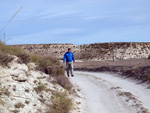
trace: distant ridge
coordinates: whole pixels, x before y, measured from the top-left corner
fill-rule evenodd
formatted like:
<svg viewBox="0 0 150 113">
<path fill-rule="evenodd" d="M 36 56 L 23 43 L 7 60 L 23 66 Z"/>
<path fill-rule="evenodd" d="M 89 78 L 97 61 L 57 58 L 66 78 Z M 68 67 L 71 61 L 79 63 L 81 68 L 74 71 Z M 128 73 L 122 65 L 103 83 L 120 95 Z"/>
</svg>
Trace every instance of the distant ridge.
<svg viewBox="0 0 150 113">
<path fill-rule="evenodd" d="M 80 45 L 68 44 L 33 44 L 15 45 L 10 45 L 13 47 L 18 47 L 23 49 L 31 53 L 41 55 L 47 55 L 54 56 L 61 59 L 68 48 L 72 48 L 73 53 L 74 52 L 76 59 L 89 60 L 112 60 L 113 50 L 114 52 L 114 55 L 116 60 L 131 59 L 143 58 L 147 58 L 150 53 L 150 42 L 111 42 L 109 43 L 97 43 Z M 113 49 L 114 46 L 114 50 Z"/>
</svg>

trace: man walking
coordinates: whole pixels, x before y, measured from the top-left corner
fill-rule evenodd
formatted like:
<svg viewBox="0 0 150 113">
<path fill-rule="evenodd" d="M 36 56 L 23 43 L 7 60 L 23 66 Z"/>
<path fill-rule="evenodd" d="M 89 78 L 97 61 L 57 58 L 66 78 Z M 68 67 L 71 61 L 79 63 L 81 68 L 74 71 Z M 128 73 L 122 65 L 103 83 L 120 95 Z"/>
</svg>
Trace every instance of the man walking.
<svg viewBox="0 0 150 113">
<path fill-rule="evenodd" d="M 68 48 L 68 53 L 67 51 L 64 55 L 63 62 L 65 63 L 66 61 L 66 67 L 68 78 L 69 76 L 69 70 L 71 72 L 71 76 L 74 77 L 73 66 L 73 62 L 75 62 L 75 60 L 73 52 L 71 52 L 71 48 Z"/>
</svg>

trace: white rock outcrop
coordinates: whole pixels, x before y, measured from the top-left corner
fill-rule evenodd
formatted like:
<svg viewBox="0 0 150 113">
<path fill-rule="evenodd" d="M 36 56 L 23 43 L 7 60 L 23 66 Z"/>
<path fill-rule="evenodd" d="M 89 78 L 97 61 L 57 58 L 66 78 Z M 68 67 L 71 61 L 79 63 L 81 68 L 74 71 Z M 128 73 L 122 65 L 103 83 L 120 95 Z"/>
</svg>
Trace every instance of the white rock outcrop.
<svg viewBox="0 0 150 113">
<path fill-rule="evenodd" d="M 47 109 L 46 104 L 51 104 L 51 95 L 52 95 L 51 91 L 63 91 L 66 89 L 63 89 L 60 85 L 52 83 L 53 79 L 50 76 L 39 71 L 33 70 L 35 65 L 31 63 L 28 66 L 24 64 L 21 64 L 17 63 L 17 57 L 15 57 L 15 58 L 9 65 L 9 67 L 5 67 L 5 68 L 0 66 L 0 109 L 0 113 L 44 113 L 46 110 Z M 40 85 L 44 85 L 48 90 L 49 91 L 42 91 L 38 92 L 34 89 Z"/>
</svg>

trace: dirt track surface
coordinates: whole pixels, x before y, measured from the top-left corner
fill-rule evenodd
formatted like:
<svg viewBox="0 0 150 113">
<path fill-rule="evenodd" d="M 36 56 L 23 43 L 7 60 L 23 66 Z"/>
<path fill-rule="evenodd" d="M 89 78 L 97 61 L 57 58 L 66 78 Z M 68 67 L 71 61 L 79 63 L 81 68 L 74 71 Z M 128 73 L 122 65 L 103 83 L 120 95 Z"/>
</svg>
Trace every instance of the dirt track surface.
<svg viewBox="0 0 150 113">
<path fill-rule="evenodd" d="M 150 59 L 131 59 L 133 60 L 129 59 L 131 60 L 124 60 L 112 62 L 113 61 L 90 61 L 78 62 L 74 63 L 74 69 L 78 71 L 82 71 L 97 72 L 108 72 L 118 74 L 121 76 L 129 77 L 129 78 L 137 80 L 143 82 L 150 83 Z"/>
<path fill-rule="evenodd" d="M 131 79 L 121 77 L 121 76 L 103 73 L 86 72 L 76 71 L 75 73 L 75 77 L 69 79 L 81 89 L 81 93 L 84 95 L 86 104 L 87 104 L 87 108 L 86 108 L 89 113 L 149 113 L 150 111 L 150 97 L 149 99 L 150 91 L 150 87 L 145 84 L 145 85 L 133 80 L 129 80 Z"/>
</svg>

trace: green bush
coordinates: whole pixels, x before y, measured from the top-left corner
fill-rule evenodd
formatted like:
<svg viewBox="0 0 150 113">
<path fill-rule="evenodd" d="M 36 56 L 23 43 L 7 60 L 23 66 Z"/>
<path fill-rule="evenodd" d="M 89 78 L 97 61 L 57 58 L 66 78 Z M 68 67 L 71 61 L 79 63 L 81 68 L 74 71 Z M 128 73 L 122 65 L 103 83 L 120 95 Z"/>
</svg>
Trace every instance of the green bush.
<svg viewBox="0 0 150 113">
<path fill-rule="evenodd" d="M 66 92 L 53 92 L 53 96 L 51 97 L 52 103 L 52 105 L 50 105 L 49 104 L 48 109 L 46 113 L 69 113 L 69 112 L 72 108 L 73 104 L 72 99 L 69 98 Z"/>
</svg>

